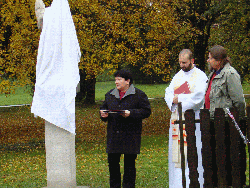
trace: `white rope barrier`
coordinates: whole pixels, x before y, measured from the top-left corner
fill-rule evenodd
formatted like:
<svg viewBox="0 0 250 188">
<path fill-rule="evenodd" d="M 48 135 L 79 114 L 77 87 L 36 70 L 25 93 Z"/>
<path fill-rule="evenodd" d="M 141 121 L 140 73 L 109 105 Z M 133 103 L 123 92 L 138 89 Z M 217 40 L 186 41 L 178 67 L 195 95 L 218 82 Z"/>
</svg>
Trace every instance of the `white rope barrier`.
<svg viewBox="0 0 250 188">
<path fill-rule="evenodd" d="M 0 108 L 9 107 L 15 107 L 26 106 L 30 106 L 32 104 L 20 104 L 18 105 L 10 105 L 0 106 Z"/>
<path fill-rule="evenodd" d="M 244 140 L 245 145 L 246 144 L 250 143 L 248 139 L 247 140 L 246 136 L 244 136 L 241 130 L 234 117 L 231 113 L 229 109 L 227 107 L 226 109 L 228 114 L 232 120 L 235 125 L 235 126 L 243 140 Z"/>
</svg>

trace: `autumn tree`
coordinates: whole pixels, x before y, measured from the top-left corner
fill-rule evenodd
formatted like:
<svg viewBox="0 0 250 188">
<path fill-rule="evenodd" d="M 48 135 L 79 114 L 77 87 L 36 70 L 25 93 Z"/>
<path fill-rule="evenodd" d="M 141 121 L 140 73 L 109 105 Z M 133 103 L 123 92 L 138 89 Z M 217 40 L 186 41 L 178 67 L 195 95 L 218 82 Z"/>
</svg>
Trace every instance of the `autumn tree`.
<svg viewBox="0 0 250 188">
<path fill-rule="evenodd" d="M 229 2 L 235 0 L 177 0 L 173 0 L 171 5 L 175 10 L 178 15 L 179 21 L 183 26 L 190 29 L 186 33 L 190 39 L 186 46 L 188 48 L 194 49 L 193 50 L 196 64 L 204 71 L 206 66 L 206 59 L 205 59 L 207 47 L 208 47 L 208 42 L 210 35 L 211 26 L 215 23 L 215 21 L 218 17 L 227 13 L 227 9 L 226 8 Z"/>
<path fill-rule="evenodd" d="M 179 25 L 176 21 L 171 9 L 166 2 L 155 2 L 150 4 L 146 1 L 132 1 L 128 0 L 122 1 L 86 1 L 82 4 L 78 2 L 72 2 L 71 6 L 81 48 L 83 58 L 79 66 L 87 81 L 93 84 L 88 91 L 90 95 L 87 94 L 86 98 L 88 102 L 94 102 L 94 87 L 96 76 L 102 73 L 107 69 L 111 70 L 110 74 L 122 67 L 129 67 L 135 68 L 139 72 L 143 72 L 145 76 L 157 75 L 166 81 L 170 80 L 170 74 L 174 64 L 177 64 L 173 60 L 175 56 L 175 50 L 178 46 L 177 39 L 180 40 L 179 35 Z"/>
<path fill-rule="evenodd" d="M 2 79 L 0 83 L 0 93 L 11 94 L 9 93 L 14 92 L 14 86 L 19 85 L 23 86 L 26 85 L 32 85 L 35 81 L 35 70 L 37 49 L 39 38 L 39 32 L 37 29 L 34 10 L 34 5 L 35 1 L 31 0 L 1 0 L 0 9 L 1 7 L 0 22 L 0 74 Z"/>
<path fill-rule="evenodd" d="M 176 55 L 179 51 L 180 45 L 186 30 L 178 23 L 172 9 L 167 2 L 134 0 L 115 1 L 85 0 L 79 1 L 69 0 L 69 3 L 76 28 L 82 55 L 79 65 L 82 83 L 82 98 L 91 103 L 94 103 L 95 83 L 96 77 L 108 69 L 112 73 L 117 69 L 124 67 L 132 67 L 141 72 L 146 76 L 158 76 L 165 81 L 169 81 L 173 73 L 176 66 Z M 1 93 L 10 93 L 12 88 L 16 85 L 34 85 L 35 81 L 35 69 L 37 52 L 40 32 L 37 27 L 34 9 L 35 0 L 2 0 L 1 9 L 0 25 L 1 29 L 0 36 L 0 74 L 3 75 L 0 85 Z M 44 0 L 46 7 L 51 5 L 52 0 Z"/>
<path fill-rule="evenodd" d="M 209 46 L 218 45 L 222 45 L 226 48 L 233 65 L 237 70 L 241 76 L 242 80 L 250 81 L 250 73 L 249 75 L 250 69 L 250 0 L 242 0 L 240 1 L 232 1 L 228 4 L 226 8 L 227 12 L 223 14 L 216 20 L 216 24 L 214 24 L 211 30 L 211 36 L 209 40 Z"/>
</svg>

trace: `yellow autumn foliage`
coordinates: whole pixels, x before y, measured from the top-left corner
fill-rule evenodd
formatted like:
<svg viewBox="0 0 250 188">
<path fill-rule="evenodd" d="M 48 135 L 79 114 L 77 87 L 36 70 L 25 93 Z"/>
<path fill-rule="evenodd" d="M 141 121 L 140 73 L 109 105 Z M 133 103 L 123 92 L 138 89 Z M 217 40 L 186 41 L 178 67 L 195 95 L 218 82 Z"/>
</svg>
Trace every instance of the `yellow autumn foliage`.
<svg viewBox="0 0 250 188">
<path fill-rule="evenodd" d="M 173 59 L 175 54 L 172 53 L 173 44 L 179 46 L 175 43 L 179 38 L 179 26 L 176 21 L 174 14 L 167 2 L 158 3 L 157 1 L 151 1 L 151 5 L 148 1 L 143 0 L 131 1 L 100 1 L 95 0 L 89 1 L 85 0 L 82 6 L 77 6 L 76 8 L 78 13 L 74 16 L 80 44 L 83 55 L 83 59 L 80 64 L 80 65 L 86 72 L 89 78 L 94 78 L 106 69 L 115 69 L 119 67 L 124 67 L 128 65 L 136 66 L 147 75 L 163 75 L 162 77 L 167 81 L 169 81 L 171 69 L 169 69 L 169 63 L 175 63 L 168 60 Z"/>
<path fill-rule="evenodd" d="M 174 14 L 167 2 L 163 2 L 142 0 L 124 0 L 120 1 L 112 0 L 82 0 L 78 1 L 74 0 L 68 0 L 71 10 L 77 33 L 82 55 L 79 68 L 86 73 L 88 79 L 92 79 L 96 77 L 107 69 L 113 71 L 118 68 L 130 65 L 139 67 L 141 71 L 148 75 L 159 75 L 168 82 L 173 64 L 177 64 L 172 60 L 178 52 L 173 52 L 173 45 L 177 46 L 177 40 L 180 40 L 179 30 L 181 26 L 176 22 Z M 39 41 L 40 32 L 38 29 L 34 10 L 35 0 L 1 0 L 0 9 L 0 74 L 2 79 L 0 85 L 0 93 L 10 93 L 15 85 L 34 85 L 35 81 L 35 71 L 37 52 Z M 49 6 L 52 1 L 46 0 L 44 5 Z"/>
<path fill-rule="evenodd" d="M 0 0 L 4 3 L 1 5 L 0 28 L 0 75 L 2 75 L 2 80 L 0 84 L 0 93 L 10 94 L 14 89 L 15 85 L 31 85 L 35 78 L 35 70 L 37 49 L 38 45 L 40 32 L 38 30 L 36 24 L 34 8 L 35 0 Z"/>
</svg>

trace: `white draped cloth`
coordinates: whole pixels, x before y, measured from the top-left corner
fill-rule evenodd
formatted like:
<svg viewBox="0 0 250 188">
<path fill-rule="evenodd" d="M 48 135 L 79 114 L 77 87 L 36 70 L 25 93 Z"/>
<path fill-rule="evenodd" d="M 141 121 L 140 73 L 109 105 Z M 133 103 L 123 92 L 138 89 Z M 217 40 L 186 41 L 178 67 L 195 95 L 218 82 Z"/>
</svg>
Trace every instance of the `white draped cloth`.
<svg viewBox="0 0 250 188">
<path fill-rule="evenodd" d="M 199 120 L 199 113 L 201 108 L 203 108 L 207 78 L 206 74 L 199 69 L 195 67 L 188 72 L 181 70 L 174 76 L 169 86 L 165 91 L 165 100 L 168 106 L 172 113 L 170 122 L 169 135 L 169 154 L 168 158 L 169 166 L 168 170 L 169 172 L 169 188 L 182 188 L 182 171 L 179 165 L 175 161 L 176 148 L 179 151 L 181 151 L 175 147 L 177 146 L 172 142 L 174 141 L 173 132 L 173 126 L 172 121 L 179 118 L 178 109 L 177 104 L 172 104 L 174 96 L 174 90 L 180 86 L 187 81 L 191 92 L 190 94 L 178 94 L 178 102 L 182 102 L 182 109 L 183 113 L 189 109 L 193 109 L 195 113 L 195 118 Z M 196 137 L 196 144 L 198 155 L 198 164 L 199 182 L 201 187 L 203 187 L 204 180 L 203 175 L 204 170 L 202 164 L 202 159 L 201 152 L 202 144 L 201 139 L 200 124 L 196 122 L 196 129 L 195 133 Z M 186 184 L 189 188 L 190 181 L 189 177 L 188 160 L 185 168 Z"/>
<path fill-rule="evenodd" d="M 80 78 L 79 74 L 78 63 L 80 60 L 81 53 L 75 29 L 68 2 L 67 0 L 54 0 L 51 5 L 51 7 L 46 8 L 43 17 L 43 28 L 40 37 L 37 59 L 36 72 L 36 78 L 35 91 L 32 104 L 31 111 L 35 116 L 39 116 L 49 122 L 74 134 L 75 134 L 75 104 L 76 88 Z"/>
</svg>

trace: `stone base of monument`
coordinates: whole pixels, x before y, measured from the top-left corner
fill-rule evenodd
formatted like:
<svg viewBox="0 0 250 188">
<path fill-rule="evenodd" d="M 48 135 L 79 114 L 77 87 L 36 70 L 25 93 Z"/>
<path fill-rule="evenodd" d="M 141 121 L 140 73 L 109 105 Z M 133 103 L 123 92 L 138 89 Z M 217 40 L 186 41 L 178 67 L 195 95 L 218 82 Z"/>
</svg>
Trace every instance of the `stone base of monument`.
<svg viewBox="0 0 250 188">
<path fill-rule="evenodd" d="M 78 187 L 87 188 L 86 186 L 76 186 L 76 170 L 75 147 L 75 135 L 46 121 L 45 122 L 45 140 L 46 158 L 47 180 L 47 188 L 74 188 Z"/>
</svg>

